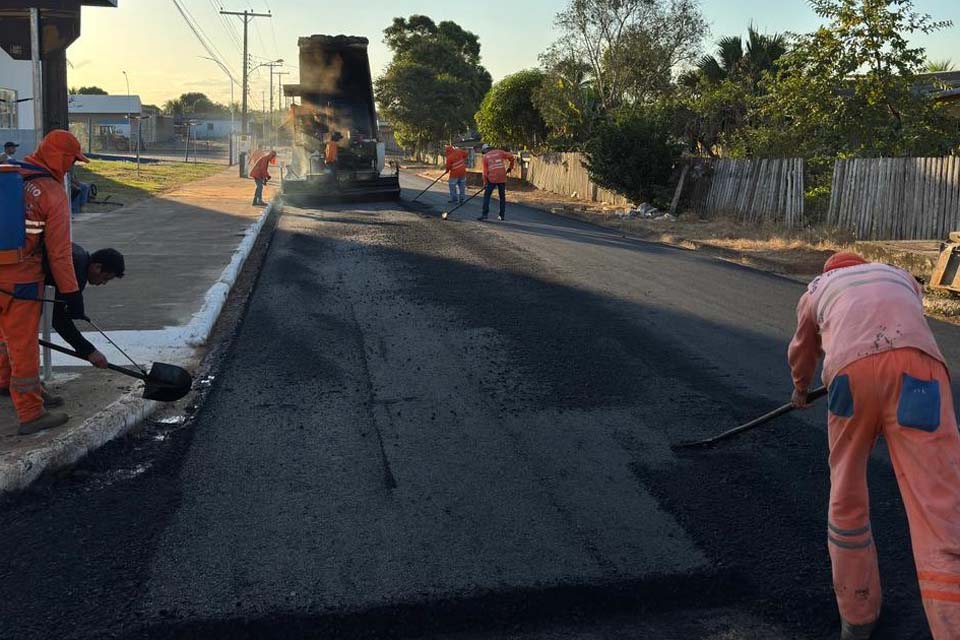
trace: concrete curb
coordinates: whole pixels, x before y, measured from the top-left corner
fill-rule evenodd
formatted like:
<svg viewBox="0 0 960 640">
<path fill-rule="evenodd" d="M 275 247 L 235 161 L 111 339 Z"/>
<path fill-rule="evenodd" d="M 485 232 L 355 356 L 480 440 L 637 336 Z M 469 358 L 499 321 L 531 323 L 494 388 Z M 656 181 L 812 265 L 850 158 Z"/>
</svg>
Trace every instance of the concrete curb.
<svg viewBox="0 0 960 640">
<path fill-rule="evenodd" d="M 19 456 L 7 455 L 0 458 L 0 493 L 24 489 L 46 472 L 69 466 L 113 439 L 126 433 L 154 413 L 160 404 L 154 401 L 141 399 L 139 392 L 129 392 L 99 413 L 92 416 L 75 428 L 69 429 L 42 447 Z"/>
<path fill-rule="evenodd" d="M 0 455 L 0 493 L 23 490 L 46 472 L 69 466 L 110 441 L 127 433 L 153 414 L 161 406 L 158 402 L 141 398 L 139 391 L 130 391 L 76 427 L 65 431 L 38 449 L 16 455 L 10 454 Z M 268 217 L 278 202 L 272 201 L 247 231 L 229 263 L 217 281 L 207 292 L 203 306 L 187 326 L 186 339 L 191 346 L 201 346 L 206 342 L 223 308 L 227 298 Z"/>
</svg>

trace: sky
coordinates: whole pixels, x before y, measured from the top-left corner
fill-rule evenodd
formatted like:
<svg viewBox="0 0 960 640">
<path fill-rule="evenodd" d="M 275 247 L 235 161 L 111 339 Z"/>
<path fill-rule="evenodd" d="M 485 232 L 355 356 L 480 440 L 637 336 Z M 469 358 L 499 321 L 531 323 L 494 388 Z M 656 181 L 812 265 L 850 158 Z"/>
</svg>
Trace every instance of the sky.
<svg viewBox="0 0 960 640">
<path fill-rule="evenodd" d="M 220 16 L 217 9 L 269 12 L 273 17 L 252 19 L 249 30 L 249 49 L 255 64 L 283 58 L 284 83 L 297 81 L 297 37 L 316 33 L 362 35 L 371 39 L 370 58 L 375 76 L 390 62 L 390 53 L 382 43 L 382 31 L 397 16 L 425 13 L 437 21 L 450 19 L 480 36 L 483 62 L 495 79 L 538 64 L 538 55 L 557 38 L 552 17 L 567 4 L 567 0 L 486 0 L 481 4 L 432 0 L 364 0 L 311 2 L 307 0 L 180 0 L 215 47 L 215 51 L 240 79 L 242 25 L 240 17 Z M 144 103 L 160 104 L 187 91 L 202 91 L 216 101 L 229 102 L 231 82 L 216 63 L 201 58 L 208 55 L 171 0 L 119 0 L 118 8 L 83 8 L 81 37 L 68 49 L 70 86 L 96 85 L 113 94 L 127 94 L 127 78 L 130 92 L 141 96 Z M 720 36 L 744 33 L 751 22 L 764 32 L 812 32 L 821 22 L 804 0 L 701 0 L 701 7 L 712 31 L 704 46 L 709 50 Z M 931 59 L 950 58 L 960 67 L 960 0 L 915 0 L 917 9 L 941 20 L 952 20 L 956 25 L 931 35 L 917 37 L 915 43 L 926 48 Z M 250 108 L 258 111 L 269 99 L 269 74 L 265 67 L 251 73 Z M 234 89 L 237 102 L 240 98 L 239 86 Z"/>
</svg>

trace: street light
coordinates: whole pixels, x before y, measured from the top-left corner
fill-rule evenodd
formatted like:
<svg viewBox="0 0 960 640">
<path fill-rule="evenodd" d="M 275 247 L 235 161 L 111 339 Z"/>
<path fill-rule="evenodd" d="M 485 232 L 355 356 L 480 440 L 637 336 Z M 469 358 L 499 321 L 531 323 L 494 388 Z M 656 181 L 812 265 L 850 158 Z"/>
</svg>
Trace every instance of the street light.
<svg viewBox="0 0 960 640">
<path fill-rule="evenodd" d="M 128 115 L 128 122 L 132 119 L 137 120 L 137 145 L 136 150 L 137 172 L 139 178 L 140 174 L 140 156 L 142 133 L 142 121 L 149 118 L 151 116 L 140 114 L 138 115 Z M 131 130 L 132 132 L 132 125 Z"/>
<path fill-rule="evenodd" d="M 221 62 L 215 58 L 203 56 L 198 57 L 215 62 L 224 72 L 227 76 L 230 82 L 230 93 L 231 91 L 230 106 L 231 123 L 228 146 L 228 166 L 232 166 L 233 154 L 234 120 L 234 87 L 235 81 L 229 69 Z"/>
<path fill-rule="evenodd" d="M 129 106 L 130 91 L 128 75 L 126 71 L 122 69 L 122 72 L 125 78 L 127 91 L 127 95 L 128 105 Z M 128 135 L 128 153 L 131 151 L 130 146 L 130 139 Z M 130 118 L 130 111 L 128 110 L 127 117 L 128 123 Z M 131 136 L 132 134 L 132 126 L 131 128 Z"/>
</svg>

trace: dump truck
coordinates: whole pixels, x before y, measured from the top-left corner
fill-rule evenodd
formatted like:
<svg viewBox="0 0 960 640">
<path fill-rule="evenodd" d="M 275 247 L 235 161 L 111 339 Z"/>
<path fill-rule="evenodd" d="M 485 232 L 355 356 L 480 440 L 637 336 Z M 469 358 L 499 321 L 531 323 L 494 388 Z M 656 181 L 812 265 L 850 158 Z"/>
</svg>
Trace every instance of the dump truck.
<svg viewBox="0 0 960 640">
<path fill-rule="evenodd" d="M 290 200 L 326 201 L 360 199 L 396 199 L 400 196 L 399 167 L 385 173 L 385 144 L 380 140 L 367 47 L 369 41 L 366 37 L 313 35 L 298 39 L 300 74 L 300 84 L 284 84 L 284 95 L 300 100 L 292 105 L 285 121 L 291 129 L 293 144 L 292 158 L 282 174 L 282 193 Z M 336 162 L 327 163 L 330 142 L 336 143 Z"/>
</svg>

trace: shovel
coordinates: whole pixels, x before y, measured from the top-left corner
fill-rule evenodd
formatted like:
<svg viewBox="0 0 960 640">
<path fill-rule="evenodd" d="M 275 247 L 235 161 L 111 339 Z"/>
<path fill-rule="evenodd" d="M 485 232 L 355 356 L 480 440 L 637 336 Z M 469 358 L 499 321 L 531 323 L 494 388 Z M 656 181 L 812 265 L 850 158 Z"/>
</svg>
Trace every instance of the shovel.
<svg viewBox="0 0 960 640">
<path fill-rule="evenodd" d="M 179 400 L 189 392 L 193 382 L 191 374 L 181 367 L 165 363 L 155 362 L 148 373 L 134 370 L 108 363 L 108 368 L 124 375 L 142 380 L 146 383 L 142 394 L 144 399 L 168 402 Z M 61 353 L 87 361 L 75 351 L 40 339 L 40 345 Z"/>
<path fill-rule="evenodd" d="M 410 202 L 414 202 L 425 193 L 444 177 L 450 170 L 446 170 L 432 182 L 415 197 Z"/>
<path fill-rule="evenodd" d="M 760 426 L 776 418 L 791 412 L 795 409 L 792 403 L 788 403 L 772 411 L 749 422 L 706 439 L 682 442 L 671 445 L 671 449 L 676 450 L 692 448 L 705 448 L 732 437 Z M 827 389 L 822 386 L 808 393 L 807 398 L 808 402 L 812 402 L 827 395 Z"/>
<path fill-rule="evenodd" d="M 449 211 L 442 212 L 441 220 L 447 220 L 449 215 L 458 209 L 466 204 L 480 194 L 484 192 L 485 187 L 481 187 L 481 188 L 461 203 L 456 206 Z"/>
</svg>

